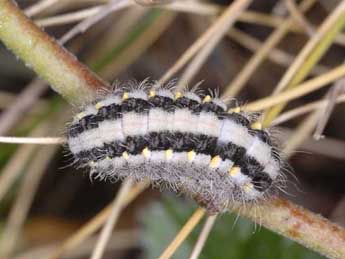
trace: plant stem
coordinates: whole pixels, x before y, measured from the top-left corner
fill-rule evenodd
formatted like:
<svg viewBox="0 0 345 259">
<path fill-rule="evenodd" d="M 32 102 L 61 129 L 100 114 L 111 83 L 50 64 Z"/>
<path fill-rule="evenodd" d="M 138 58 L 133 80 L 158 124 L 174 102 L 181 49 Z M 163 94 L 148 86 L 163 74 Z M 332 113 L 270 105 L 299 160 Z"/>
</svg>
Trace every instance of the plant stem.
<svg viewBox="0 0 345 259">
<path fill-rule="evenodd" d="M 92 99 L 98 89 L 107 87 L 108 84 L 82 64 L 70 53 L 61 46 L 47 34 L 35 25 L 30 19 L 26 17 L 20 9 L 11 1 L 0 0 L 0 40 L 31 68 L 40 76 L 49 82 L 54 90 L 63 96 L 69 102 L 75 104 L 80 104 Z"/>
<path fill-rule="evenodd" d="M 326 219 L 286 200 L 279 198 L 273 198 L 265 202 L 252 206 L 245 209 L 236 211 L 241 215 L 261 224 L 267 228 L 273 231 L 289 238 L 329 258 L 345 258 L 345 230 Z"/>
</svg>

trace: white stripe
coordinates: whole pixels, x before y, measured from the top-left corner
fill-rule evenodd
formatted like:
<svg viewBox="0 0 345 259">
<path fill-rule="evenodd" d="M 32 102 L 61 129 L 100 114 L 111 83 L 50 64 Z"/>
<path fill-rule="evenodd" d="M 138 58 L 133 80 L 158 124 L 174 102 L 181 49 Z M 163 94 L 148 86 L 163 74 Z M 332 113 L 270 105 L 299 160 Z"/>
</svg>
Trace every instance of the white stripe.
<svg viewBox="0 0 345 259">
<path fill-rule="evenodd" d="M 173 131 L 175 132 L 179 131 L 180 132 L 186 132 L 195 133 L 197 129 L 191 125 L 197 125 L 199 120 L 199 116 L 192 114 L 191 110 L 185 109 L 176 109 L 174 113 L 174 118 Z"/>
<path fill-rule="evenodd" d="M 206 135 L 214 137 L 219 137 L 219 136 L 221 132 L 221 127 L 222 123 L 217 117 L 214 113 L 206 112 L 201 112 L 199 116 L 199 118 L 197 126 L 197 133 Z M 192 128 L 196 126 L 191 124 L 189 126 Z"/>
<path fill-rule="evenodd" d="M 250 147 L 250 146 L 253 141 L 253 136 L 250 135 L 247 128 L 231 120 L 227 119 L 225 119 L 222 126 L 220 135 L 218 141 L 223 144 L 231 142 L 232 143 L 238 146 L 246 148 L 246 149 Z"/>
<path fill-rule="evenodd" d="M 148 114 L 146 113 L 140 113 L 130 112 L 128 113 L 124 113 L 122 119 L 122 126 L 123 132 L 125 136 L 142 135 L 146 135 L 148 131 Z"/>
<path fill-rule="evenodd" d="M 267 165 L 270 161 L 272 159 L 271 156 L 271 146 L 270 146 L 262 141 L 257 137 L 255 135 L 254 140 L 250 146 L 247 150 L 246 154 L 254 158 L 263 166 Z"/>
</svg>

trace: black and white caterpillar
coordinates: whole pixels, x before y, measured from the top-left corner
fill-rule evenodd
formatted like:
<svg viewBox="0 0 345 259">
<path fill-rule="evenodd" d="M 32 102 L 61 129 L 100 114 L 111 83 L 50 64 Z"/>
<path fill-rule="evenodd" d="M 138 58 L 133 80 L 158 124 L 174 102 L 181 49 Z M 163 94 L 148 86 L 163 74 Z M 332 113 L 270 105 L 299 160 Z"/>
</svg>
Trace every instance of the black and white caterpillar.
<svg viewBox="0 0 345 259">
<path fill-rule="evenodd" d="M 129 177 L 136 181 L 148 180 L 155 186 L 164 187 L 189 195 L 200 205 L 206 208 L 211 214 L 221 212 L 231 205 L 254 202 L 263 198 L 276 186 L 282 175 L 280 156 L 267 131 L 263 130 L 255 115 L 243 112 L 239 106 L 229 107 L 219 98 L 208 95 L 202 96 L 195 91 L 178 92 L 168 88 L 153 88 L 138 86 L 128 88 L 122 87 L 87 105 L 75 117 L 68 129 L 68 145 L 76 161 L 83 167 L 91 167 L 91 176 L 102 179 L 123 179 Z"/>
</svg>

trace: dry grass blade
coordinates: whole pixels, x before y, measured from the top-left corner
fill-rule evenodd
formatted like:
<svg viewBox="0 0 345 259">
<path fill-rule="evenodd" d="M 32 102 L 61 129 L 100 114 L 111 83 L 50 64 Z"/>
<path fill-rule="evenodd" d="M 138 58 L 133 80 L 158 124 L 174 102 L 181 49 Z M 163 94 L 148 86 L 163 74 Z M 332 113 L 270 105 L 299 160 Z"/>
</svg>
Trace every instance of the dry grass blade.
<svg viewBox="0 0 345 259">
<path fill-rule="evenodd" d="M 325 100 L 320 100 L 322 101 L 316 101 L 302 106 L 288 111 L 284 113 L 279 116 L 272 122 L 271 126 L 275 126 L 283 123 L 289 120 L 309 112 L 319 108 L 325 107 L 329 101 Z M 345 94 L 343 94 L 337 97 L 334 103 L 341 103 L 345 102 Z"/>
<path fill-rule="evenodd" d="M 342 1 L 321 25 L 317 31 L 300 52 L 294 62 L 289 68 L 275 89 L 274 94 L 278 93 L 285 89 L 293 88 L 305 78 L 313 67 L 323 55 L 332 43 L 335 37 L 345 24 L 345 1 Z M 284 102 L 266 112 L 264 124 L 268 125 L 284 107 Z"/>
<path fill-rule="evenodd" d="M 259 111 L 270 107 L 296 98 L 321 88 L 332 82 L 336 81 L 336 80 L 345 76 L 345 65 L 341 65 L 320 76 L 307 81 L 299 85 L 294 88 L 274 96 L 270 96 L 248 104 L 243 108 L 249 111 Z M 273 119 L 273 117 L 269 119 Z"/>
<path fill-rule="evenodd" d="M 60 246 L 54 251 L 51 254 L 48 258 L 51 259 L 56 259 L 60 257 L 63 253 L 77 247 L 85 240 L 98 230 L 102 226 L 109 216 L 112 208 L 110 204 L 109 206 L 104 209 L 82 227 L 75 233 L 70 237 L 63 242 L 61 246 Z M 123 207 L 125 207 L 137 197 L 141 192 L 147 188 L 148 184 L 143 182 L 138 184 L 132 188 L 127 196 L 123 202 Z"/>
<path fill-rule="evenodd" d="M 252 0 L 237 0 L 232 3 L 217 20 L 212 27 L 213 27 L 214 31 L 213 37 L 211 37 L 196 55 L 182 75 L 177 87 L 179 90 L 183 89 L 198 71 L 219 42 L 224 36 L 228 30 L 230 26 L 234 24 L 243 11 L 248 7 Z"/>
<path fill-rule="evenodd" d="M 205 214 L 205 210 L 201 208 L 198 208 L 185 224 L 180 231 L 173 240 L 159 257 L 159 259 L 169 259 L 188 236 Z"/>
<path fill-rule="evenodd" d="M 22 144 L 30 144 L 49 145 L 53 145 L 62 144 L 66 143 L 66 138 L 58 137 L 14 137 L 4 136 L 0 136 L 0 143 Z"/>
<path fill-rule="evenodd" d="M 104 5 L 101 6 L 93 7 L 71 13 L 64 14 L 51 17 L 44 18 L 35 20 L 35 23 L 43 27 L 45 27 L 61 25 L 67 24 L 80 21 L 81 20 L 88 18 L 97 14 L 104 6 Z"/>
<path fill-rule="evenodd" d="M 134 3 L 128 0 L 112 0 L 106 5 L 99 9 L 97 13 L 93 16 L 89 17 L 89 18 L 84 20 L 77 25 L 71 30 L 63 36 L 60 40 L 61 43 L 64 44 L 77 35 L 84 32 L 93 25 L 98 22 L 111 13 L 129 6 Z"/>
<path fill-rule="evenodd" d="M 329 91 L 326 97 L 327 101 L 327 105 L 322 109 L 320 109 L 320 117 L 315 131 L 313 136 L 316 140 L 320 140 L 323 136 L 323 132 L 329 119 L 334 108 L 335 107 L 337 98 L 340 94 L 345 93 L 345 80 L 344 78 L 342 79 L 337 81 L 334 85 Z"/>
<path fill-rule="evenodd" d="M 229 29 L 228 36 L 234 41 L 255 53 L 262 47 L 263 43 L 259 40 L 244 32 L 235 28 Z M 293 61 L 295 57 L 292 55 L 282 50 L 277 48 L 273 48 L 268 53 L 267 58 L 271 61 L 279 65 L 288 67 Z M 319 75 L 328 71 L 329 69 L 322 65 L 316 65 L 311 72 L 312 75 Z"/>
<path fill-rule="evenodd" d="M 51 6 L 61 0 L 42 0 L 37 3 L 29 7 L 25 10 L 25 14 L 30 17 L 33 16 L 34 16 L 47 9 Z"/>
<path fill-rule="evenodd" d="M 36 150 L 37 146 L 31 145 L 26 145 L 18 148 L 6 165 L 2 170 L 0 177 L 0 201 L 2 200 L 8 191 L 19 176 L 22 172 L 32 153 Z M 47 133 L 48 129 L 47 124 L 42 124 L 33 130 L 30 134 L 32 136 L 39 136 Z"/>
<path fill-rule="evenodd" d="M 1 114 L 0 119 L 0 135 L 6 134 L 13 126 L 16 123 L 22 118 L 27 110 L 31 108 L 42 93 L 48 88 L 46 83 L 41 80 L 37 78 L 30 83 L 16 98 L 12 104 Z"/>
<path fill-rule="evenodd" d="M 222 21 L 226 20 L 223 15 L 213 24 L 208 28 L 206 32 L 205 32 L 186 50 L 175 63 L 162 77 L 159 81 L 160 85 L 164 84 L 168 80 L 184 66 L 202 47 L 216 35 L 219 26 L 225 22 Z"/>
<path fill-rule="evenodd" d="M 215 214 L 214 216 L 210 216 L 207 218 L 205 223 L 202 229 L 195 246 L 190 257 L 190 259 L 198 259 L 203 247 L 205 247 L 204 246 L 209 235 L 215 222 L 217 217 Z"/>
<path fill-rule="evenodd" d="M 92 254 L 91 259 L 101 259 L 105 250 L 107 244 L 110 238 L 115 225 L 124 206 L 123 207 L 125 199 L 125 198 L 130 191 L 130 190 L 133 184 L 131 179 L 127 179 L 125 180 L 124 180 L 119 191 L 116 196 L 114 202 L 112 206 L 111 212 L 100 234 L 100 236 Z"/>
<path fill-rule="evenodd" d="M 294 0 L 285 0 L 285 3 L 291 15 L 296 21 L 296 22 L 300 24 L 301 26 L 310 37 L 312 37 L 315 31 L 313 27 L 303 15 L 303 14 L 296 5 Z"/>
<path fill-rule="evenodd" d="M 243 88 L 255 71 L 259 66 L 265 59 L 268 54 L 280 41 L 289 31 L 289 29 L 294 23 L 294 19 L 295 18 L 291 17 L 286 20 L 273 32 L 270 35 L 263 44 L 260 49 L 258 49 L 255 53 L 250 59 L 245 66 L 226 88 L 225 92 L 223 93 L 223 97 L 233 97 Z M 315 2 L 314 0 L 305 0 L 300 4 L 301 10 L 305 11 L 312 7 Z"/>
</svg>

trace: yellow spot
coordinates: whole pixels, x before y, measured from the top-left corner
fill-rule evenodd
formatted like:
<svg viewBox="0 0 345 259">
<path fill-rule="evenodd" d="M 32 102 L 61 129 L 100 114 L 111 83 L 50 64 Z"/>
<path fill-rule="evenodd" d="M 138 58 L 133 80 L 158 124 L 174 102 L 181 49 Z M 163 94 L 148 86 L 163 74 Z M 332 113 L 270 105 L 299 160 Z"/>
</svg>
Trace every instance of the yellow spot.
<svg viewBox="0 0 345 259">
<path fill-rule="evenodd" d="M 105 159 L 107 160 L 111 160 L 112 159 L 108 156 L 107 155 Z"/>
<path fill-rule="evenodd" d="M 148 158 L 150 155 L 150 151 L 147 147 L 142 150 L 142 155 L 146 158 Z"/>
<path fill-rule="evenodd" d="M 181 98 L 183 96 L 181 92 L 179 91 L 178 90 L 175 94 L 175 99 Z"/>
<path fill-rule="evenodd" d="M 240 167 L 235 166 L 230 169 L 229 170 L 229 175 L 233 177 L 236 177 L 240 172 Z"/>
<path fill-rule="evenodd" d="M 252 191 L 254 187 L 252 183 L 248 182 L 244 184 L 243 187 L 244 191 L 248 193 Z"/>
<path fill-rule="evenodd" d="M 126 151 L 122 153 L 122 157 L 126 160 L 130 159 L 129 158 L 129 156 L 127 152 Z"/>
<path fill-rule="evenodd" d="M 192 162 L 194 159 L 196 155 L 196 154 L 193 150 L 191 151 L 190 151 L 187 153 L 188 161 Z"/>
<path fill-rule="evenodd" d="M 204 103 L 211 102 L 212 99 L 210 95 L 208 95 L 204 97 L 203 102 Z"/>
<path fill-rule="evenodd" d="M 169 160 L 171 159 L 173 154 L 173 150 L 171 149 L 167 149 L 165 152 L 166 159 Z"/>
<path fill-rule="evenodd" d="M 221 161 L 220 155 L 219 157 L 218 155 L 216 156 L 211 159 L 210 166 L 211 168 L 215 168 L 219 166 L 219 164 Z"/>
<path fill-rule="evenodd" d="M 257 130 L 261 130 L 262 128 L 262 123 L 258 121 L 252 124 L 251 125 L 251 129 Z"/>
<path fill-rule="evenodd" d="M 156 94 L 157 93 L 153 90 L 150 90 L 149 93 L 149 97 L 154 97 Z"/>
<path fill-rule="evenodd" d="M 90 167 L 92 167 L 96 165 L 97 164 L 93 161 L 90 161 L 89 164 Z"/>
<path fill-rule="evenodd" d="M 100 102 L 99 102 L 95 104 L 95 107 L 97 110 L 103 107 L 103 104 Z"/>
<path fill-rule="evenodd" d="M 125 100 L 129 98 L 128 92 L 124 92 L 122 98 L 122 100 Z"/>
<path fill-rule="evenodd" d="M 241 108 L 239 107 L 234 107 L 236 108 L 232 108 L 228 110 L 228 113 L 240 113 L 241 112 Z"/>
<path fill-rule="evenodd" d="M 84 116 L 85 118 L 85 113 L 83 112 L 81 112 L 76 115 L 76 116 L 79 120 L 83 118 Z"/>
</svg>

